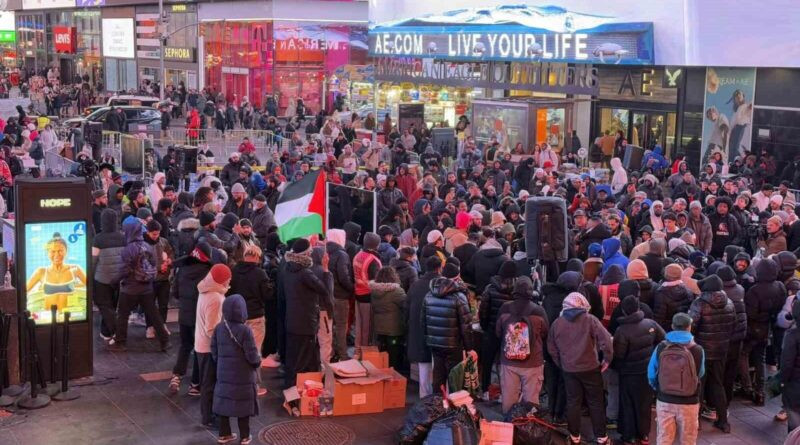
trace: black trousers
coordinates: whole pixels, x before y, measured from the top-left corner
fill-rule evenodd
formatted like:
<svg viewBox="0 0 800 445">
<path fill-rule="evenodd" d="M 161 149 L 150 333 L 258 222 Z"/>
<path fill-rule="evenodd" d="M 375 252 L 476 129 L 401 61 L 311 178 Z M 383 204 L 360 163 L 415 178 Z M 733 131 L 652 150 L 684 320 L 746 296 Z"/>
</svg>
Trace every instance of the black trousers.
<svg viewBox="0 0 800 445">
<path fill-rule="evenodd" d="M 722 423 L 727 423 L 727 408 L 728 404 L 726 398 L 725 389 L 723 384 L 725 371 L 725 360 L 705 360 L 705 374 L 701 381 L 700 401 L 706 400 L 707 405 L 716 410 L 717 414 L 717 422 Z"/>
<path fill-rule="evenodd" d="M 723 381 L 723 385 L 726 396 L 727 403 L 729 406 L 733 398 L 733 389 L 735 381 L 739 371 L 739 362 L 742 346 L 742 340 L 732 341 L 729 343 L 729 347 L 726 358 Z"/>
<path fill-rule="evenodd" d="M 278 314 L 277 319 L 277 349 L 283 363 L 287 353 L 286 343 L 287 341 L 287 336 L 285 328 L 286 310 L 286 303 L 284 299 L 278 297 L 277 302 L 277 310 Z"/>
<path fill-rule="evenodd" d="M 240 436 L 240 438 L 246 438 L 250 436 L 249 417 L 241 417 L 237 418 Z M 232 434 L 231 430 L 230 421 L 230 417 L 220 416 L 220 428 L 219 432 L 220 436 L 229 436 Z"/>
<path fill-rule="evenodd" d="M 584 399 L 588 408 L 594 435 L 598 438 L 607 436 L 606 425 L 604 384 L 600 368 L 594 370 L 574 373 L 564 372 L 566 395 L 566 404 L 568 431 L 573 436 L 580 436 L 581 427 L 581 413 Z"/>
<path fill-rule="evenodd" d="M 442 384 L 447 384 L 450 370 L 457 365 L 463 360 L 463 349 L 439 349 L 431 348 L 433 359 L 433 368 L 432 385 L 434 393 L 438 393 Z"/>
<path fill-rule="evenodd" d="M 555 364 L 550 361 L 545 361 L 544 376 L 545 386 L 548 398 L 548 409 L 554 419 L 563 418 L 565 414 L 566 402 L 566 393 L 564 377 L 562 372 Z"/>
<path fill-rule="evenodd" d="M 203 425 L 211 423 L 214 417 L 212 410 L 214 389 L 216 382 L 216 363 L 213 359 L 211 353 L 196 353 L 195 355 L 200 366 L 200 403 L 201 421 Z"/>
<path fill-rule="evenodd" d="M 481 391 L 488 391 L 491 382 L 492 370 L 496 361 L 497 354 L 500 347 L 500 341 L 494 332 L 484 332 L 482 337 L 481 348 L 481 352 L 479 357 L 480 367 Z"/>
<path fill-rule="evenodd" d="M 154 327 L 159 340 L 163 344 L 168 342 L 168 336 L 163 322 L 157 312 L 154 302 L 154 298 L 152 293 L 136 295 L 121 292 L 119 302 L 116 321 L 115 340 L 121 344 L 125 344 L 127 340 L 128 319 L 132 311 L 137 305 L 141 305 L 146 315 L 150 317 L 154 322 Z"/>
<path fill-rule="evenodd" d="M 304 372 L 318 372 L 320 367 L 320 353 L 316 335 L 302 335 L 286 334 L 286 353 L 283 362 L 285 366 L 285 387 L 289 388 L 296 385 L 296 374 Z"/>
<path fill-rule="evenodd" d="M 173 374 L 176 375 L 181 376 L 185 375 L 187 371 L 189 358 L 194 348 L 194 338 L 195 326 L 180 324 L 179 326 L 180 340 L 180 345 L 177 357 L 176 363 L 173 369 Z M 199 373 L 200 371 L 197 355 L 195 354 L 193 361 L 193 369 L 191 379 L 191 383 L 196 385 L 200 383 Z"/>
<path fill-rule="evenodd" d="M 262 358 L 277 352 L 278 322 L 278 308 L 276 299 L 273 299 L 265 301 L 265 335 L 263 344 L 261 345 L 261 350 Z"/>
<path fill-rule="evenodd" d="M 404 360 L 403 353 L 405 349 L 404 338 L 403 336 L 393 336 L 377 335 L 376 340 L 377 338 L 378 347 L 381 352 L 387 352 L 389 357 L 389 365 L 396 370 L 400 371 Z"/>
<path fill-rule="evenodd" d="M 93 297 L 94 303 L 100 311 L 101 317 L 101 322 L 100 329 L 102 334 L 108 337 L 113 336 L 116 328 L 116 311 L 117 307 L 119 286 L 106 284 L 94 281 L 94 292 Z"/>
<path fill-rule="evenodd" d="M 651 407 L 653 399 L 653 392 L 648 382 L 647 375 L 643 374 L 619 374 L 619 419 L 618 430 L 624 442 L 635 442 L 640 439 L 644 439 L 649 436 L 651 428 Z"/>
<path fill-rule="evenodd" d="M 154 281 L 154 294 L 155 304 L 157 305 L 159 314 L 163 323 L 166 324 L 166 320 L 168 311 L 168 305 L 170 293 L 170 281 Z M 146 316 L 146 326 L 149 327 L 153 326 L 152 320 Z"/>
</svg>

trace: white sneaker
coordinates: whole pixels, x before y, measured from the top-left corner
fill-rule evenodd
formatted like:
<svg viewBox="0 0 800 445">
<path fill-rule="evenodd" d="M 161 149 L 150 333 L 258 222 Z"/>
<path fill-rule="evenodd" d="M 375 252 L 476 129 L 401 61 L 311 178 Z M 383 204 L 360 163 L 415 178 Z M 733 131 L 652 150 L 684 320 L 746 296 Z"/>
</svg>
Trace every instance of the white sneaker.
<svg viewBox="0 0 800 445">
<path fill-rule="evenodd" d="M 156 337 L 154 327 L 151 326 L 146 329 L 146 338 L 149 339 L 153 339 Z"/>
<path fill-rule="evenodd" d="M 281 366 L 281 364 L 278 360 L 277 358 L 277 354 L 271 354 L 264 359 L 263 359 L 261 363 L 261 367 L 266 368 L 277 368 Z"/>
<path fill-rule="evenodd" d="M 128 319 L 129 324 L 136 326 L 146 326 L 146 322 L 144 316 L 140 314 L 132 313 L 129 317 L 129 321 Z"/>
</svg>

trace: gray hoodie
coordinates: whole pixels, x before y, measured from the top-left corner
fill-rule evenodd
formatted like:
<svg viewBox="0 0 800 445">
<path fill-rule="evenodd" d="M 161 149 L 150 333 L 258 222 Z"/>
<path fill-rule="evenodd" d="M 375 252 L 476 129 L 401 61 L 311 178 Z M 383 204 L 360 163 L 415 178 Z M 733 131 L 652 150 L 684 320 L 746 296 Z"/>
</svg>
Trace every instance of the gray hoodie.
<svg viewBox="0 0 800 445">
<path fill-rule="evenodd" d="M 612 337 L 597 318 L 587 313 L 585 308 L 573 308 L 562 311 L 561 316 L 552 323 L 547 341 L 548 352 L 557 366 L 565 372 L 574 373 L 590 371 L 600 368 L 598 353 L 602 353 L 603 360 L 610 362 L 613 357 L 613 346 Z"/>
</svg>

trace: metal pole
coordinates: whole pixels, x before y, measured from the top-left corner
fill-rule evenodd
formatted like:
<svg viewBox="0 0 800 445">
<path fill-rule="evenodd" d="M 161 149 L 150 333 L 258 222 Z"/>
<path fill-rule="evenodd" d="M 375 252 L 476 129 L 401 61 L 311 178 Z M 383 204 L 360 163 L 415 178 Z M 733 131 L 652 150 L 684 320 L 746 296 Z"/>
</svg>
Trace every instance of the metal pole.
<svg viewBox="0 0 800 445">
<path fill-rule="evenodd" d="M 163 0 L 159 0 L 159 24 L 158 28 L 159 38 L 159 46 L 160 80 L 159 97 L 162 102 L 165 98 L 165 88 L 166 84 L 165 73 L 165 65 L 164 54 L 166 33 L 165 31 L 166 21 L 164 15 L 164 5 Z"/>
</svg>

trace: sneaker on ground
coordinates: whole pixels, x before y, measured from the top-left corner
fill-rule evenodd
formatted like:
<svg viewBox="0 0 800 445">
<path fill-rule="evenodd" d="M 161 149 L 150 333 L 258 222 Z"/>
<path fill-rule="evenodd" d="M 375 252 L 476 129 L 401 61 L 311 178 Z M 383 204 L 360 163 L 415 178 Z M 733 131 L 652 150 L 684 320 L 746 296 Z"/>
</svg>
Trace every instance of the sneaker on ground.
<svg viewBox="0 0 800 445">
<path fill-rule="evenodd" d="M 170 381 L 169 388 L 169 392 L 173 394 L 177 393 L 180 389 L 181 377 L 177 375 L 173 375 L 173 376 Z"/>
<path fill-rule="evenodd" d="M 568 439 L 570 444 L 581 444 L 581 437 L 579 436 L 573 436 L 570 434 Z"/>
<path fill-rule="evenodd" d="M 610 437 L 606 435 L 606 436 L 598 438 L 596 440 L 599 445 L 608 444 L 612 443 L 611 442 L 609 438 Z"/>
<path fill-rule="evenodd" d="M 275 354 L 271 354 L 262 360 L 261 365 L 262 368 L 276 368 L 280 366 L 281 364 L 277 359 L 277 355 Z"/>
<path fill-rule="evenodd" d="M 250 436 L 241 439 L 240 444 L 243 445 L 247 445 L 251 444 L 252 441 L 252 437 Z"/>
<path fill-rule="evenodd" d="M 217 441 L 218 444 L 225 444 L 233 442 L 237 439 L 237 437 L 236 433 L 232 433 L 231 435 L 223 436 L 219 436 L 218 440 Z"/>
<path fill-rule="evenodd" d="M 264 396 L 268 393 L 268 390 L 265 388 L 261 386 L 258 386 L 257 392 L 257 396 L 259 397 Z"/>
<path fill-rule="evenodd" d="M 774 420 L 782 422 L 787 420 L 788 419 L 788 415 L 785 409 L 781 409 L 774 417 Z"/>
<path fill-rule="evenodd" d="M 107 342 L 108 342 L 113 339 L 113 336 L 109 336 L 105 335 L 101 332 L 99 335 L 101 339 L 102 339 Z"/>
<path fill-rule="evenodd" d="M 156 337 L 154 327 L 151 326 L 146 329 L 146 338 L 149 339 L 153 339 Z"/>
<path fill-rule="evenodd" d="M 201 392 L 200 391 L 200 387 L 199 385 L 191 384 L 188 393 L 188 395 L 193 396 L 200 396 Z"/>
<path fill-rule="evenodd" d="M 700 416 L 705 419 L 711 421 L 716 421 L 717 419 L 717 412 L 708 408 L 703 408 L 700 413 Z"/>
</svg>

